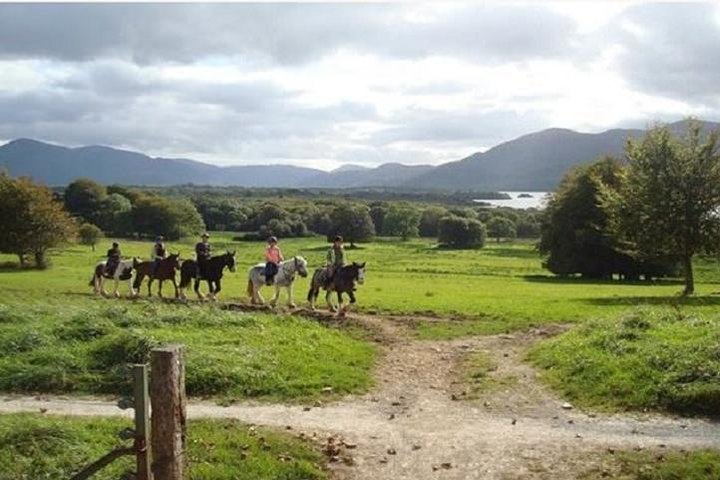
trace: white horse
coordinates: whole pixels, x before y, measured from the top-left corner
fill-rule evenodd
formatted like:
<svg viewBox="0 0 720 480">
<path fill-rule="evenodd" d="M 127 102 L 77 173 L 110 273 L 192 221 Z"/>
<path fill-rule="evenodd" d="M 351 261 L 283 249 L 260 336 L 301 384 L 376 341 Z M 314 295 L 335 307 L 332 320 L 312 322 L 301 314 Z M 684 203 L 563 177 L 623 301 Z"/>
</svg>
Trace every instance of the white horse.
<svg viewBox="0 0 720 480">
<path fill-rule="evenodd" d="M 293 283 L 295 279 L 295 275 L 298 274 L 302 277 L 307 277 L 307 261 L 301 256 L 295 256 L 288 260 L 279 263 L 278 273 L 274 277 L 275 294 L 269 304 L 274 307 L 278 300 L 282 287 L 288 288 L 288 306 L 294 309 L 295 305 L 293 298 Z M 265 264 L 258 264 L 250 269 L 248 278 L 247 293 L 251 298 L 253 304 L 264 304 L 264 300 L 259 291 L 262 286 L 266 284 L 265 279 Z"/>
<path fill-rule="evenodd" d="M 106 278 L 114 280 L 114 285 L 113 296 L 120 297 L 118 290 L 120 281 L 127 280 L 130 293 L 130 296 L 136 296 L 136 292 L 132 283 L 132 275 L 134 258 L 128 260 L 122 260 L 118 265 L 113 275 L 109 276 L 105 274 L 106 261 L 102 261 L 97 263 L 91 280 L 89 285 L 93 287 L 94 293 L 97 295 L 101 294 L 107 297 L 107 293 L 104 288 L 104 282 Z"/>
</svg>

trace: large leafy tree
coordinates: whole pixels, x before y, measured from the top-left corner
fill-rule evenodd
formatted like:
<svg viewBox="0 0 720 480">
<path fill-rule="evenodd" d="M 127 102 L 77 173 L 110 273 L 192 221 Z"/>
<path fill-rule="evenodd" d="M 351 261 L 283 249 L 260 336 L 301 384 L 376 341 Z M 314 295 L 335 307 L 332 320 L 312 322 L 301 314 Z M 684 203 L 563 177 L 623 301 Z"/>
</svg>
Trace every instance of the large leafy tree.
<svg viewBox="0 0 720 480">
<path fill-rule="evenodd" d="M 96 224 L 102 224 L 101 218 L 103 210 L 103 203 L 107 197 L 107 190 L 105 186 L 90 179 L 85 178 L 81 178 L 74 181 L 67 186 L 63 194 L 65 207 L 70 213 L 83 219 L 88 222 Z"/>
<path fill-rule="evenodd" d="M 337 234 L 342 235 L 353 247 L 356 242 L 370 241 L 375 236 L 375 227 L 369 213 L 369 209 L 363 205 L 355 205 L 348 203 L 344 203 L 335 207 L 331 213 L 330 216 L 332 226 L 328 234 L 328 239 Z"/>
<path fill-rule="evenodd" d="M 187 200 L 148 195 L 139 198 L 133 206 L 132 216 L 133 220 L 133 226 L 136 232 L 148 236 L 163 235 L 172 241 L 184 236 L 194 235 L 205 229 L 202 218 L 192 203 Z"/>
<path fill-rule="evenodd" d="M 503 216 L 492 216 L 486 223 L 488 236 L 495 238 L 498 244 L 502 238 L 513 239 L 517 237 L 517 231 L 515 223 L 510 219 Z"/>
<path fill-rule="evenodd" d="M 642 257 L 668 256 L 680 259 L 684 269 L 685 284 L 684 295 L 694 294 L 693 256 L 701 252 L 714 253 L 720 249 L 720 155 L 718 151 L 719 132 L 704 134 L 696 121 L 689 121 L 687 133 L 680 138 L 674 137 L 666 126 L 661 126 L 651 129 L 643 139 L 628 142 L 626 153 L 629 165 L 620 190 L 605 190 L 605 203 L 611 213 L 613 229 L 631 246 L 635 255 Z"/>
<path fill-rule="evenodd" d="M 478 220 L 450 215 L 440 219 L 438 239 L 441 244 L 458 248 L 481 248 L 485 245 L 486 233 L 485 226 Z"/>
<path fill-rule="evenodd" d="M 389 209 L 383 221 L 383 233 L 384 235 L 401 237 L 402 240 L 406 240 L 412 237 L 417 237 L 419 234 L 418 228 L 420 219 L 420 211 L 410 205 L 404 204 L 393 204 Z"/>
<path fill-rule="evenodd" d="M 14 179 L 0 173 L 0 228 L 3 232 L 0 236 L 0 251 L 18 255 L 20 262 L 24 265 L 26 255 L 32 255 L 38 268 L 47 268 L 47 250 L 59 246 L 74 239 L 77 232 L 77 226 L 74 220 L 64 209 L 62 203 L 56 201 L 51 190 L 45 186 L 37 184 L 26 178 Z"/>
<path fill-rule="evenodd" d="M 446 208 L 435 206 L 431 206 L 422 211 L 419 226 L 419 235 L 423 237 L 438 237 L 438 232 L 440 219 L 449 214 Z"/>
</svg>

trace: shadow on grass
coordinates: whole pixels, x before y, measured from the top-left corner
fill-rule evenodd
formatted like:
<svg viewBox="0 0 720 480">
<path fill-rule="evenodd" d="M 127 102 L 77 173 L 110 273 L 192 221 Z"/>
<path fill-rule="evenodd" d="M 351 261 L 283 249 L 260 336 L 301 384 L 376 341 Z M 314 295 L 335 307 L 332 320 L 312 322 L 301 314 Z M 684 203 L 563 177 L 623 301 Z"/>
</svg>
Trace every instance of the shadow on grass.
<svg viewBox="0 0 720 480">
<path fill-rule="evenodd" d="M 541 254 L 533 250 L 526 250 L 504 246 L 499 246 L 495 248 L 487 248 L 483 249 L 483 253 L 488 256 L 507 258 L 534 259 L 540 261 L 542 258 Z M 497 245 L 494 242 L 493 245 Z"/>
<path fill-rule="evenodd" d="M 7 261 L 9 262 L 0 262 L 0 273 L 26 272 L 31 271 L 43 271 L 43 269 L 38 268 L 32 263 L 21 266 L 19 262 Z"/>
<path fill-rule="evenodd" d="M 720 306 L 720 296 L 701 296 L 683 297 L 679 296 L 658 296 L 654 297 L 642 296 L 626 296 L 599 298 L 593 298 L 577 299 L 580 302 L 598 306 L 642 305 L 663 306 Z"/>
<path fill-rule="evenodd" d="M 660 279 L 651 281 L 637 280 L 622 280 L 600 279 L 594 279 L 579 277 L 568 277 L 545 275 L 526 275 L 522 277 L 525 281 L 532 282 L 554 284 L 596 285 L 633 286 L 647 286 L 670 285 L 685 285 L 681 279 Z"/>
</svg>

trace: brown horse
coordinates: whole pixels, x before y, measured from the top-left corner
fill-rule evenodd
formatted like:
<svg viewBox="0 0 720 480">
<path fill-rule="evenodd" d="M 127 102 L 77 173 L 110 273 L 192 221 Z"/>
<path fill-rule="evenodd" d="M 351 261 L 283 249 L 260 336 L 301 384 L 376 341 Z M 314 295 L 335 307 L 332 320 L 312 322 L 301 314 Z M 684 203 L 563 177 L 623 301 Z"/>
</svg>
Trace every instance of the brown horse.
<svg viewBox="0 0 720 480">
<path fill-rule="evenodd" d="M 148 279 L 148 297 L 152 296 L 151 286 L 154 280 L 159 280 L 158 294 L 162 299 L 162 289 L 163 281 L 170 280 L 175 288 L 175 296 L 177 299 L 179 295 L 178 286 L 175 277 L 176 270 L 180 270 L 179 253 L 169 255 L 167 258 L 161 260 L 153 273 L 153 267 L 154 261 L 134 262 L 133 268 L 137 271 L 133 287 L 139 295 L 139 290 L 143 280 L 147 275 Z"/>
<path fill-rule="evenodd" d="M 321 288 L 326 289 L 326 302 L 329 310 L 333 312 L 337 311 L 339 316 L 344 316 L 350 305 L 343 307 L 343 293 L 347 293 L 350 300 L 350 304 L 354 304 L 356 301 L 354 293 L 355 289 L 355 283 L 362 284 L 365 278 L 365 263 L 354 263 L 337 269 L 331 281 L 327 283 L 327 273 L 326 269 L 318 268 L 313 275 L 307 298 L 310 304 L 310 309 L 315 310 L 315 303 L 318 297 Z M 337 307 L 331 303 L 330 296 L 333 291 L 337 293 L 338 303 Z"/>
</svg>

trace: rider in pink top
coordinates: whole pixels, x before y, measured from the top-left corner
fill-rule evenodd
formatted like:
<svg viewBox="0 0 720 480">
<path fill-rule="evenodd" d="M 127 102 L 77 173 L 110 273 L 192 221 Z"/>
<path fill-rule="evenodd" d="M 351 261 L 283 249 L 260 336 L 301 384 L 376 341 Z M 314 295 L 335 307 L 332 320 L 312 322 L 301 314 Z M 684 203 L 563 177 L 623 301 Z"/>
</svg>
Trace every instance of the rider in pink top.
<svg viewBox="0 0 720 480">
<path fill-rule="evenodd" d="M 272 285 L 274 281 L 274 278 L 278 271 L 280 262 L 283 261 L 283 255 L 278 245 L 278 241 L 275 236 L 271 236 L 268 240 L 268 245 L 265 251 L 265 255 L 266 265 L 265 269 L 266 285 Z"/>
</svg>

